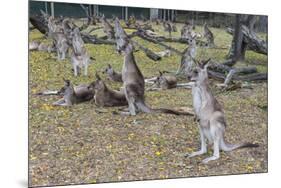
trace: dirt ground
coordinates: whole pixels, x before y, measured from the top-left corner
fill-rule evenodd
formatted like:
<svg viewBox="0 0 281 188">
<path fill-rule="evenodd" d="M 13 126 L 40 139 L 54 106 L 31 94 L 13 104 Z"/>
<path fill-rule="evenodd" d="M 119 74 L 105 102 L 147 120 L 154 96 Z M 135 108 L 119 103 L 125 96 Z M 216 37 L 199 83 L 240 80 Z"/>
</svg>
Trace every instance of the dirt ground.
<svg viewBox="0 0 281 188">
<path fill-rule="evenodd" d="M 249 141 L 260 144 L 259 148 L 243 149 L 230 152 L 221 152 L 221 158 L 208 164 L 202 164 L 201 161 L 212 154 L 211 148 L 206 155 L 192 158 L 183 158 L 184 153 L 195 151 L 200 147 L 199 135 L 197 125 L 191 117 L 162 114 L 139 114 L 133 117 L 116 115 L 112 114 L 118 108 L 100 108 L 89 102 L 76 105 L 72 107 L 55 107 L 50 104 L 59 99 L 55 96 L 35 96 L 37 92 L 49 89 L 59 89 L 63 84 L 62 78 L 70 79 L 74 84 L 89 83 L 94 80 L 94 73 L 103 69 L 109 62 L 120 73 L 124 57 L 114 52 L 114 46 L 106 45 L 87 45 L 88 52 L 97 59 L 89 68 L 90 75 L 86 77 L 82 76 L 75 78 L 72 73 L 69 59 L 60 62 L 56 61 L 56 55 L 43 52 L 30 52 L 29 61 L 29 180 L 29 186 L 57 185 L 142 180 L 216 175 L 267 172 L 267 83 L 248 83 L 253 89 L 240 89 L 233 91 L 220 93 L 211 80 L 212 90 L 219 101 L 223 105 L 227 120 L 226 137 L 229 142 L 234 143 Z M 187 89 L 173 89 L 171 90 L 146 92 L 146 102 L 153 108 L 166 107 L 164 108 L 192 107 L 191 90 Z M 154 62 L 146 57 L 143 52 L 139 51 L 135 53 L 137 63 L 145 77 L 155 76 L 159 70 L 165 70 L 176 71 L 181 58 L 175 54 L 158 62 Z M 253 52 L 246 52 L 246 65 L 257 65 L 259 71 L 267 72 L 267 57 Z M 199 48 L 197 58 L 210 57 L 219 61 L 223 60 L 227 54 L 228 50 Z M 229 47 L 232 38 L 223 30 L 211 28 L 215 35 L 215 43 L 222 47 Z M 49 43 L 50 39 L 45 39 L 37 30 L 30 32 L 30 41 L 37 40 Z M 153 44 L 137 39 L 138 41 L 157 52 L 164 49 Z M 122 85 L 108 81 L 103 74 L 102 76 L 109 87 L 117 89 Z M 169 44 L 181 50 L 186 47 L 181 44 Z M 162 27 L 154 26 L 159 33 L 168 34 L 161 31 Z M 103 35 L 102 32 L 96 31 L 96 35 Z M 246 66 L 240 62 L 237 66 Z M 178 31 L 174 36 L 180 36 Z M 197 27 L 199 32 L 203 28 Z"/>
</svg>

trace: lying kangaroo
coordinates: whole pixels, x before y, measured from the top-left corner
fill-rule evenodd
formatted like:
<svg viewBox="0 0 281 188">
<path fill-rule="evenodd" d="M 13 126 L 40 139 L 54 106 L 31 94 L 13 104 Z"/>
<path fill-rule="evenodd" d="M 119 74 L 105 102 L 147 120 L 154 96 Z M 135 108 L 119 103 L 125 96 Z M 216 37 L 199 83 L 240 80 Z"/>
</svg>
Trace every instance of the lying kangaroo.
<svg viewBox="0 0 281 188">
<path fill-rule="evenodd" d="M 110 64 L 108 64 L 108 68 L 107 66 L 103 72 L 103 74 L 107 74 L 108 78 L 112 81 L 120 82 L 124 82 L 122 80 L 122 74 L 115 72 L 113 68 L 112 68 Z"/>
<path fill-rule="evenodd" d="M 129 108 L 129 115 L 136 115 L 137 112 L 142 111 L 140 112 L 150 113 L 157 112 L 164 113 L 168 113 L 178 115 L 191 115 L 190 113 L 178 112 L 173 110 L 165 109 L 152 109 L 145 104 L 144 93 L 144 89 L 145 85 L 144 78 L 136 63 L 133 52 L 133 47 L 128 38 L 127 35 L 121 26 L 118 19 L 115 20 L 115 35 L 118 52 L 123 52 L 124 56 L 124 61 L 122 70 L 122 74 L 123 86 L 126 98 Z"/>
<path fill-rule="evenodd" d="M 191 77 L 191 80 L 196 82 L 195 83 L 192 89 L 193 103 L 195 113 L 199 121 L 198 127 L 200 132 L 201 142 L 201 150 L 190 154 L 185 155 L 189 157 L 192 157 L 206 153 L 207 151 L 206 138 L 213 146 L 214 151 L 213 156 L 207 158 L 202 161 L 203 163 L 207 163 L 210 161 L 218 159 L 220 156 L 220 150 L 227 151 L 231 151 L 235 149 L 247 147 L 258 147 L 257 144 L 248 143 L 234 144 L 230 144 L 225 140 L 224 136 L 225 132 L 226 124 L 225 116 L 221 106 L 213 95 L 209 87 L 208 80 L 208 74 L 207 69 L 209 60 L 203 62 L 198 64 Z"/>
<path fill-rule="evenodd" d="M 160 71 L 159 70 L 159 75 L 156 79 L 155 82 L 156 86 L 162 89 L 169 89 L 176 88 L 177 86 L 177 78 L 174 76 L 164 76 L 162 72 Z"/>
<path fill-rule="evenodd" d="M 95 94 L 94 99 L 96 105 L 104 107 L 123 106 L 128 105 L 125 95 L 125 93 L 121 91 L 112 90 L 106 86 L 106 85 L 97 73 L 96 76 L 97 80 L 96 81 L 91 83 L 89 87 L 89 88 L 94 90 Z"/>
<path fill-rule="evenodd" d="M 162 51 L 158 52 L 156 52 L 157 55 L 161 57 L 170 57 L 171 55 L 171 51 L 167 49 L 167 50 Z"/>
<path fill-rule="evenodd" d="M 55 43 L 51 44 L 52 45 L 42 43 L 38 41 L 31 41 L 29 44 L 29 50 L 34 51 L 36 50 L 41 51 L 49 52 L 49 53 L 57 51 L 56 50 Z"/>
<path fill-rule="evenodd" d="M 89 85 L 85 85 L 85 84 L 74 87 L 73 86 L 69 80 L 65 80 L 64 78 L 64 83 L 65 83 L 64 87 L 61 88 L 58 93 L 59 95 L 63 95 L 63 98 L 53 103 L 53 105 L 64 106 L 71 106 L 75 104 L 87 101 L 90 101 L 94 96 L 94 92 L 90 87 L 89 89 Z"/>
</svg>

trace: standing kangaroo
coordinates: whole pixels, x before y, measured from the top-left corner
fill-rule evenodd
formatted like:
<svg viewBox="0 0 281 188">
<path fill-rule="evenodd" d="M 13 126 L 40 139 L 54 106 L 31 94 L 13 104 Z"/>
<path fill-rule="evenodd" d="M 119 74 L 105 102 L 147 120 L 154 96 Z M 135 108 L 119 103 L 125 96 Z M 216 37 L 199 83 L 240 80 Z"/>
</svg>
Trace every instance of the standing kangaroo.
<svg viewBox="0 0 281 188">
<path fill-rule="evenodd" d="M 195 37 L 190 38 L 192 39 L 188 39 L 189 45 L 185 50 L 184 49 L 183 55 L 181 59 L 181 62 L 176 74 L 181 74 L 183 71 L 186 76 L 187 76 L 191 74 L 193 70 L 194 66 L 194 59 L 196 55 L 197 48 L 196 47 L 196 41 Z"/>
<path fill-rule="evenodd" d="M 104 15 L 101 17 L 101 20 L 103 28 L 104 33 L 107 35 L 109 41 L 110 40 L 114 40 L 114 30 L 112 26 L 110 24 L 106 19 Z"/>
<path fill-rule="evenodd" d="M 76 54 L 81 54 L 85 53 L 86 50 L 84 46 L 84 41 L 83 41 L 78 27 L 76 27 L 71 34 L 72 42 L 73 49 Z"/>
<path fill-rule="evenodd" d="M 108 78 L 112 81 L 120 82 L 124 82 L 122 80 L 122 74 L 115 72 L 113 68 L 112 68 L 110 64 L 108 64 L 108 65 L 103 72 L 103 74 L 107 74 Z"/>
<path fill-rule="evenodd" d="M 203 30 L 203 35 L 207 40 L 209 48 L 210 47 L 214 47 L 215 45 L 214 40 L 214 36 L 212 32 L 210 30 L 207 25 L 207 23 L 204 23 Z"/>
<path fill-rule="evenodd" d="M 129 108 L 129 115 L 136 115 L 137 112 L 154 113 L 152 112 L 168 113 L 178 115 L 191 115 L 190 113 L 180 112 L 168 109 L 152 109 L 145 104 L 144 91 L 145 84 L 143 76 L 136 63 L 133 52 L 133 47 L 128 38 L 127 35 L 121 26 L 118 19 L 116 17 L 115 24 L 115 35 L 117 47 L 117 51 L 121 53 L 122 51 L 124 54 L 124 61 L 122 70 L 122 74 L 123 86 L 126 98 Z"/>
<path fill-rule="evenodd" d="M 112 90 L 106 86 L 106 85 L 97 73 L 96 76 L 97 80 L 96 81 L 91 83 L 89 87 L 89 88 L 94 90 L 95 94 L 94 99 L 96 105 L 104 107 L 123 106 L 127 105 L 128 104 L 124 93 L 123 91 L 118 91 Z"/>
<path fill-rule="evenodd" d="M 68 39 L 66 37 L 63 32 L 54 32 L 53 34 L 52 32 L 52 37 L 53 37 L 57 52 L 57 59 L 59 60 L 63 60 L 65 59 L 69 49 Z"/>
<path fill-rule="evenodd" d="M 226 122 L 224 113 L 221 106 L 213 95 L 209 87 L 208 80 L 208 74 L 207 69 L 210 59 L 197 64 L 198 65 L 191 76 L 191 80 L 196 82 L 192 88 L 193 104 L 195 113 L 199 121 L 198 125 L 200 134 L 201 142 L 201 150 L 190 154 L 185 155 L 189 157 L 192 157 L 206 153 L 207 151 L 206 138 L 213 146 L 213 156 L 207 158 L 202 161 L 203 163 L 207 163 L 210 161 L 218 159 L 220 156 L 220 150 L 227 151 L 231 151 L 235 149 L 247 147 L 258 147 L 257 144 L 248 143 L 234 144 L 229 144 L 225 139 L 225 134 Z"/>
<path fill-rule="evenodd" d="M 65 83 L 64 87 L 61 88 L 58 93 L 59 95 L 63 95 L 63 98 L 53 103 L 53 105 L 62 106 L 71 106 L 75 104 L 91 100 L 94 96 L 94 92 L 90 87 L 89 89 L 89 85 L 81 85 L 74 87 L 73 86 L 69 80 L 65 80 L 64 78 L 64 83 Z"/>
</svg>

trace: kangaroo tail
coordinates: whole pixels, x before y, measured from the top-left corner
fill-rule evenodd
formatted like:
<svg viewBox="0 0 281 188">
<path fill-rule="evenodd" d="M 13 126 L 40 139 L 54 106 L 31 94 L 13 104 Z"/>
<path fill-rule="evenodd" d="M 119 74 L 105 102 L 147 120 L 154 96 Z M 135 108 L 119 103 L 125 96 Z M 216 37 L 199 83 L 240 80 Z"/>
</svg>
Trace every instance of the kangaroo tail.
<svg viewBox="0 0 281 188">
<path fill-rule="evenodd" d="M 259 145 L 258 144 L 248 143 L 235 144 L 231 144 L 227 142 L 223 139 L 222 139 L 220 143 L 220 146 L 223 151 L 231 151 L 236 149 L 245 148 L 255 147 L 259 147 Z"/>
<path fill-rule="evenodd" d="M 181 115 L 192 116 L 195 114 L 188 112 L 182 112 L 170 109 L 163 108 L 159 108 L 157 109 L 153 109 L 154 112 L 159 113 L 164 113 L 176 115 Z"/>
<path fill-rule="evenodd" d="M 47 90 L 48 91 L 39 92 L 34 95 L 59 95 L 59 91 L 55 91 Z"/>
</svg>

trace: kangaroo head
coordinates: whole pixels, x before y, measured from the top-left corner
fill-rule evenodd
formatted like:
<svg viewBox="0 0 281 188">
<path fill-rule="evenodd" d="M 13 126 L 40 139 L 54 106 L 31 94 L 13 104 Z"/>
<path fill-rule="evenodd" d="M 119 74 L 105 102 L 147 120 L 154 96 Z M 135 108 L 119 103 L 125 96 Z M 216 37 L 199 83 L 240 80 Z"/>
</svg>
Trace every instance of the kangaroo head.
<svg viewBox="0 0 281 188">
<path fill-rule="evenodd" d="M 196 66 L 195 68 L 189 76 L 188 74 L 188 78 L 192 81 L 199 82 L 197 83 L 202 83 L 206 81 L 207 79 L 208 81 L 208 71 L 207 69 L 210 63 L 210 59 L 206 60 L 204 60 L 200 62 L 197 62 L 195 61 L 197 65 Z"/>
<path fill-rule="evenodd" d="M 72 38 L 73 37 L 76 36 L 80 36 L 80 31 L 78 27 L 75 27 L 71 33 Z"/>
<path fill-rule="evenodd" d="M 188 41 L 187 41 L 190 46 L 196 46 L 196 35 L 193 35 L 192 34 L 191 30 L 190 32 L 189 30 L 190 36 L 191 34 L 192 36 L 188 38 Z"/>
<path fill-rule="evenodd" d="M 61 95 L 64 95 L 69 94 L 74 92 L 73 86 L 72 85 L 70 81 L 71 80 L 67 80 L 63 78 L 64 82 L 64 86 L 60 89 L 58 93 Z"/>
<path fill-rule="evenodd" d="M 116 44 L 116 48 L 119 53 L 124 52 L 124 51 L 126 48 L 129 42 L 128 36 L 127 35 L 121 25 L 118 18 L 116 18 L 115 21 L 115 34 Z"/>
<path fill-rule="evenodd" d="M 95 92 L 101 91 L 105 89 L 106 87 L 103 81 L 97 73 L 96 74 L 96 81 L 92 82 L 88 88 L 89 89 L 94 89 Z"/>
<path fill-rule="evenodd" d="M 158 86 L 156 87 L 161 87 L 159 86 L 167 81 L 165 77 L 164 75 L 163 77 L 163 74 L 160 70 L 159 72 L 159 76 L 157 76 L 155 81 L 153 82 Z"/>
<path fill-rule="evenodd" d="M 108 75 L 113 74 L 114 71 L 110 64 L 108 64 L 108 65 L 102 73 L 105 74 L 110 74 Z"/>
</svg>

